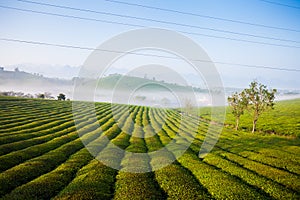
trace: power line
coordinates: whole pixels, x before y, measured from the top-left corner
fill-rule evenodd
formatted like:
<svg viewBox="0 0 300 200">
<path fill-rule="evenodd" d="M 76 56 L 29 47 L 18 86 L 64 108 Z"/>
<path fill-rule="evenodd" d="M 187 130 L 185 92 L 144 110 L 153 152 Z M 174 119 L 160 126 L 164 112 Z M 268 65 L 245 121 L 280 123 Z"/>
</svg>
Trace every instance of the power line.
<svg viewBox="0 0 300 200">
<path fill-rule="evenodd" d="M 296 9 L 300 9 L 300 7 L 290 5 L 286 4 L 284 4 L 276 2 L 265 0 L 259 0 L 266 3 L 277 5 L 279 6 L 283 6 Z"/>
<path fill-rule="evenodd" d="M 145 8 L 154 10 L 158 10 L 168 12 L 186 15 L 199 17 L 203 18 L 212 19 L 216 20 L 229 22 L 241 24 L 254 26 L 259 27 L 267 28 L 281 30 L 295 32 L 300 32 L 300 30 L 293 29 L 282 27 L 271 26 L 263 24 L 259 24 L 255 23 L 242 21 L 224 18 L 211 16 L 207 15 L 203 15 L 195 13 L 187 12 L 176 10 L 158 7 L 150 6 L 139 4 L 126 2 L 114 0 L 102 0 L 105 1 L 120 4 L 132 6 Z"/>
<path fill-rule="evenodd" d="M 152 22 L 161 23 L 165 24 L 181 26 L 182 27 L 195 28 L 199 29 L 212 31 L 217 32 L 226 33 L 243 36 L 266 39 L 280 41 L 287 42 L 300 43 L 300 41 L 291 40 L 280 38 L 270 37 L 245 33 L 230 31 L 219 29 L 204 27 L 193 25 L 174 22 L 168 21 L 158 20 L 150 18 L 139 17 L 128 15 L 117 14 L 109 12 L 98 11 L 94 10 L 86 9 L 72 7 L 60 5 L 46 3 L 42 3 L 33 1 L 23 0 L 16 0 L 16 1 L 33 4 L 58 8 L 59 8 L 78 11 L 83 12 L 93 13 L 105 15 L 114 16 L 130 19 L 134 19 Z"/>
<path fill-rule="evenodd" d="M 138 27 L 142 28 L 146 26 L 142 26 L 133 24 L 118 22 L 107 20 L 98 19 L 92 18 L 82 17 L 71 15 L 60 14 L 47 12 L 31 10 L 32 9 L 24 9 L 13 7 L 6 6 L 0 5 L 1 9 L 2 8 L 8 9 L 21 11 L 25 12 L 29 12 L 39 14 L 54 16 L 61 17 L 77 19 L 91 21 L 101 22 L 106 23 L 122 25 L 134 27 Z"/>
<path fill-rule="evenodd" d="M 67 48 L 84 50 L 93 51 L 98 51 L 114 53 L 120 53 L 132 55 L 143 56 L 153 57 L 164 58 L 180 60 L 182 59 L 178 57 L 166 56 L 145 53 L 127 52 L 115 50 L 103 49 L 88 47 L 77 46 L 64 44 L 59 44 L 43 42 L 34 41 L 26 40 L 22 40 L 7 38 L 0 38 L 1 41 L 23 43 L 36 45 L 49 46 L 63 48 Z M 275 70 L 291 72 L 300 72 L 300 69 L 285 68 L 275 67 L 260 65 L 252 65 L 236 63 L 231 63 L 218 61 L 214 62 L 209 60 L 205 60 L 193 59 L 188 58 L 187 60 L 192 61 L 208 63 L 213 63 L 222 65 L 226 65 L 237 66 L 247 68 L 253 68 L 262 69 Z"/>
<path fill-rule="evenodd" d="M 40 11 L 37 11 L 29 9 L 24 9 L 0 5 L 0 8 L 10 9 L 15 10 L 32 13 L 39 14 L 54 16 L 68 18 L 83 20 L 99 22 L 113 24 L 122 25 L 126 26 L 142 28 L 146 28 L 146 26 L 144 26 L 136 24 L 119 22 L 109 20 L 105 20 L 92 18 L 82 17 L 71 15 L 53 13 Z M 186 34 L 202 36 L 214 38 L 223 39 L 234 41 L 244 42 L 256 44 L 268 45 L 280 47 L 297 48 L 299 50 L 300 46 L 289 45 L 277 44 L 265 42 L 261 42 L 248 40 L 232 38 L 228 37 L 218 36 L 211 35 L 198 33 L 194 32 L 190 32 L 174 30 L 175 31 Z"/>
</svg>

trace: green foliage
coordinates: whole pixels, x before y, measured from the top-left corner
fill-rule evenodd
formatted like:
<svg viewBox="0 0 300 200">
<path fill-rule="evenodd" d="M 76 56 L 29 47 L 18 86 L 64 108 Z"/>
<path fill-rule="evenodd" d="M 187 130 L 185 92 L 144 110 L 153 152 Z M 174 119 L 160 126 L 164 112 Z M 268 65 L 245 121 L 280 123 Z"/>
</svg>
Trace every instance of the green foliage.
<svg viewBox="0 0 300 200">
<path fill-rule="evenodd" d="M 274 105 L 275 95 L 277 91 L 276 89 L 270 90 L 268 90 L 266 86 L 255 81 L 254 81 L 250 83 L 250 88 L 246 89 L 245 88 L 246 97 L 248 100 L 248 106 L 249 110 L 253 112 L 253 125 L 252 132 L 253 134 L 256 128 L 256 124 L 259 117 L 263 112 L 270 108 L 272 109 Z"/>
<path fill-rule="evenodd" d="M 168 196 L 168 199 L 211 199 L 211 197 L 204 188 L 200 186 L 196 179 L 191 173 L 191 172 L 183 167 L 175 161 L 175 162 L 165 167 L 155 171 L 155 177 L 161 188 L 165 191 Z M 161 149 L 166 143 L 160 140 L 166 136 L 161 130 L 157 135 L 145 139 L 147 147 L 148 147 L 149 151 L 153 151 Z M 174 154 L 166 152 L 159 157 L 152 158 L 151 162 L 152 166 L 159 166 L 162 161 L 170 160 L 170 161 L 174 160 Z M 154 115 L 149 113 L 151 123 L 155 123 Z"/>
<path fill-rule="evenodd" d="M 247 108 L 248 102 L 248 98 L 247 100 L 245 91 L 242 91 L 242 92 L 238 94 L 239 93 L 234 93 L 233 95 L 228 97 L 228 103 L 231 109 L 231 113 L 235 116 L 236 120 L 236 124 L 235 129 L 238 130 L 239 124 L 240 116 L 244 114 L 244 110 Z"/>
<path fill-rule="evenodd" d="M 36 98 L 45 99 L 45 94 L 41 94 L 43 93 L 35 95 L 38 97 Z"/>
<path fill-rule="evenodd" d="M 80 199 L 112 199 L 113 195 L 113 188 L 116 174 L 116 170 L 110 168 L 104 165 L 97 160 L 93 160 L 87 165 L 80 169 L 80 170 L 76 175 L 75 179 L 57 195 L 54 199 L 71 199 L 75 200 Z"/>
<path fill-rule="evenodd" d="M 289 100 L 279 101 L 275 102 L 274 108 L 262 113 L 256 127 L 256 132 L 260 134 L 267 135 L 271 135 L 275 134 L 278 135 L 282 135 L 296 137 L 300 137 L 300 99 Z M 245 133 L 252 130 L 252 113 L 245 109 L 244 115 L 241 116 L 240 121 L 240 130 Z M 207 121 L 207 122 L 211 120 L 216 121 L 217 117 L 215 119 L 211 119 L 211 107 L 204 107 L 200 109 L 200 119 Z M 228 106 L 226 112 L 225 126 L 234 127 L 235 123 L 235 119 L 233 115 L 229 112 L 232 112 Z M 222 115 L 221 111 L 219 115 Z"/>
<path fill-rule="evenodd" d="M 57 100 L 63 101 L 67 99 L 66 98 L 65 94 L 61 93 L 57 96 Z"/>
<path fill-rule="evenodd" d="M 292 136 L 300 136 L 300 98 L 295 100 L 287 100 L 278 102 L 274 105 L 274 109 L 272 109 L 267 112 L 262 113 L 256 127 L 257 131 L 264 134 L 272 134 Z M 252 112 L 245 111 L 245 115 L 241 116 L 240 122 L 242 129 L 247 130 L 247 131 L 252 129 Z M 227 114 L 225 124 L 231 125 L 235 123 L 234 118 L 232 118 L 232 115 Z"/>
<path fill-rule="evenodd" d="M 41 199 L 49 199 L 53 197 L 60 191 L 74 178 L 76 173 L 80 168 L 88 163 L 92 158 L 88 151 L 84 148 L 79 151 L 73 155 L 67 160 L 62 164 L 56 168 L 56 169 L 37 178 L 32 181 L 17 188 L 3 198 L 4 199 L 34 199 L 38 196 Z"/>
<path fill-rule="evenodd" d="M 115 190 L 115 194 L 114 199 L 165 199 L 165 194 L 160 188 L 157 182 L 155 181 L 153 173 L 138 173 L 124 172 L 120 171 L 116 177 Z M 134 128 L 132 133 L 132 137 L 130 137 L 130 145 L 126 149 L 126 151 L 131 152 L 143 153 L 147 152 L 147 147 L 145 142 L 143 138 L 141 138 L 144 134 L 142 126 L 143 116 L 146 117 L 142 114 L 147 110 L 145 107 L 140 107 L 137 115 L 136 115 Z M 123 170 L 129 170 L 138 171 L 141 166 L 143 169 L 148 168 L 150 171 L 151 167 L 148 163 L 150 159 L 147 161 L 142 162 L 138 155 L 133 155 L 129 154 L 123 158 L 121 163 Z"/>
<path fill-rule="evenodd" d="M 270 108 L 273 109 L 275 97 L 276 89 L 270 90 L 268 90 L 266 86 L 262 84 L 255 81 L 254 81 L 250 83 L 249 88 L 245 89 L 240 93 L 235 93 L 231 96 L 228 97 L 228 102 L 231 109 L 231 111 L 234 116 L 236 120 L 236 124 L 235 129 L 238 130 L 240 117 L 244 114 L 244 110 L 247 109 L 251 112 L 252 112 L 252 134 L 255 131 L 257 122 L 261 114 Z"/>
<path fill-rule="evenodd" d="M 43 154 L 48 152 L 61 146 L 62 145 L 75 139 L 78 137 L 76 132 L 71 132 L 73 133 L 62 135 L 64 136 L 58 137 L 48 142 L 41 144 L 32 146 L 22 150 L 12 152 L 8 154 L 1 156 L 0 159 L 1 164 L 0 169 L 1 172 L 12 167 L 29 159 Z"/>
<path fill-rule="evenodd" d="M 234 176 L 236 176 L 240 178 L 250 185 L 252 185 L 262 191 L 264 191 L 273 198 L 278 199 L 295 199 L 297 196 L 287 188 L 283 187 L 282 185 L 272 181 L 269 179 L 254 172 L 255 171 L 248 170 L 240 166 L 240 163 L 235 163 L 231 162 L 224 157 L 212 154 L 210 154 L 206 157 L 205 157 L 204 161 L 211 165 L 218 167 L 221 170 L 223 170 Z"/>
<path fill-rule="evenodd" d="M 300 187 L 299 178 L 297 175 L 291 174 L 285 171 L 270 167 L 260 163 L 253 161 L 248 160 L 250 159 L 245 159 L 232 153 L 222 153 L 221 155 L 225 157 L 226 159 L 231 161 L 235 163 L 239 163 L 241 165 L 245 168 L 255 172 L 268 178 L 284 185 L 288 188 L 293 189 L 291 190 L 297 191 Z"/>
<path fill-rule="evenodd" d="M 63 189 L 55 199 L 83 199 L 87 198 L 104 199 L 111 199 L 113 195 L 114 178 L 116 174 L 116 170 L 110 168 L 102 164 L 98 160 L 94 159 L 88 164 L 79 170 L 76 175 L 69 185 Z M 100 136 L 95 140 L 88 144 L 89 150 L 96 154 L 96 155 L 103 151 L 107 155 L 115 157 L 115 155 L 106 151 L 108 143 Z M 121 131 L 116 124 L 105 132 L 105 135 L 111 139 L 113 139 Z M 107 159 L 113 159 L 111 157 Z"/>
<path fill-rule="evenodd" d="M 73 121 L 71 103 L 66 101 L 55 101 L 9 98 L 0 98 L 0 166 L 2 170 L 0 174 L 0 199 L 140 199 L 299 199 L 300 153 L 299 138 L 265 134 L 250 134 L 242 129 L 250 130 L 251 116 L 252 112 L 246 111 L 241 117 L 242 130 L 233 132 L 231 128 L 224 127 L 223 131 L 218 142 L 211 153 L 203 159 L 198 158 L 198 153 L 206 134 L 209 122 L 210 108 L 205 108 L 199 113 L 206 114 L 198 121 L 198 117 L 191 115 L 186 116 L 187 120 L 181 120 L 182 114 L 176 110 L 165 110 L 156 108 L 96 103 L 95 108 L 97 120 L 91 118 L 94 111 L 85 109 L 87 104 L 83 103 L 76 109 L 80 116 L 78 120 L 79 133 L 84 137 L 79 140 Z M 277 102 L 274 109 L 261 114 L 257 129 L 264 133 L 274 132 L 280 134 L 298 135 L 299 131 L 300 100 Z M 112 143 L 130 152 L 152 152 L 160 149 L 172 141 L 180 133 L 182 141 L 192 137 L 195 130 L 197 134 L 188 150 L 180 157 L 171 164 L 154 172 L 146 173 L 135 173 L 121 172 L 106 166 L 93 157 L 90 152 L 107 162 L 128 170 L 137 170 L 141 166 L 150 169 L 167 160 L 174 160 L 173 152 L 164 151 L 160 156 L 151 158 L 141 163 L 137 157 L 114 151 Z M 235 117 L 229 113 L 226 124 L 230 126 L 235 123 Z M 84 147 L 82 141 L 87 144 L 89 152 Z M 196 124 L 197 130 L 192 129 Z M 103 138 L 107 137 L 111 143 Z"/>
<path fill-rule="evenodd" d="M 137 173 L 119 172 L 119 173 L 116 178 L 117 178 L 116 182 L 115 189 L 114 199 L 118 200 L 119 199 L 134 199 L 138 200 L 147 199 L 166 199 L 165 195 L 161 190 L 155 181 L 155 178 L 154 178 L 152 173 Z"/>
<path fill-rule="evenodd" d="M 0 174 L 0 195 L 2 195 L 9 192 L 16 187 L 20 185 L 30 181 L 35 178 L 43 174 L 52 170 L 59 164 L 66 161 L 67 158 L 78 150 L 84 146 L 79 139 L 64 145 L 48 153 L 16 166 Z"/>
</svg>

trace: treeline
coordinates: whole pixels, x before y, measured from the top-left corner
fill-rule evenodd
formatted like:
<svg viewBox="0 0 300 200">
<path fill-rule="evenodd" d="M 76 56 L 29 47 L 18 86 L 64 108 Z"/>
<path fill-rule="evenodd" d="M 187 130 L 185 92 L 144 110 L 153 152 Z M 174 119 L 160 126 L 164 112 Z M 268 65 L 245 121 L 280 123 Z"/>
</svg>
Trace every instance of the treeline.
<svg viewBox="0 0 300 200">
<path fill-rule="evenodd" d="M 6 91 L 2 92 L 0 92 L 0 96 L 18 97 L 25 98 L 32 98 L 45 99 L 56 100 L 54 99 L 61 100 L 70 100 L 68 99 L 67 99 L 65 94 L 61 93 L 55 98 L 50 92 L 41 93 L 33 94 L 35 95 L 28 93 L 26 94 L 22 92 Z"/>
</svg>

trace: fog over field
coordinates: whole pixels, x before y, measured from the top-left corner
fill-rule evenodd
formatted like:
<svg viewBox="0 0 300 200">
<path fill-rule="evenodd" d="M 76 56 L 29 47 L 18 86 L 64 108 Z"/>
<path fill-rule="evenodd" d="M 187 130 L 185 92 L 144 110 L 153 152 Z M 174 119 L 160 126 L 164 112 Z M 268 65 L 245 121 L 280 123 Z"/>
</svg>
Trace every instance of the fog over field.
<svg viewBox="0 0 300 200">
<path fill-rule="evenodd" d="M 101 78 L 97 80 L 87 80 L 78 78 L 66 79 L 52 78 L 44 77 L 42 74 L 34 73 L 33 74 L 21 71 L 9 71 L 5 70 L 0 72 L 0 92 L 11 91 L 34 95 L 48 92 L 54 99 L 60 93 L 64 93 L 68 99 L 73 99 L 74 90 L 75 86 L 87 84 L 87 90 L 79 91 L 81 100 L 87 100 L 101 102 L 108 102 L 126 104 L 141 105 L 157 107 L 182 107 L 187 105 L 200 107 L 212 105 L 211 98 L 211 93 L 220 91 L 220 89 L 209 90 L 205 87 L 205 83 L 198 77 L 198 87 L 191 87 L 191 80 L 176 73 L 172 73 L 160 66 L 152 66 L 152 70 L 146 70 L 150 66 L 145 66 L 135 70 L 133 70 L 128 73 L 118 74 L 116 69 L 110 70 Z M 285 90 L 279 89 L 276 100 L 283 100 L 287 99 L 300 98 L 300 94 L 299 90 Z M 226 97 L 236 91 L 240 91 L 242 88 L 225 88 L 225 95 Z M 89 95 L 93 98 L 85 99 Z M 88 92 L 93 94 L 86 94 Z"/>
</svg>

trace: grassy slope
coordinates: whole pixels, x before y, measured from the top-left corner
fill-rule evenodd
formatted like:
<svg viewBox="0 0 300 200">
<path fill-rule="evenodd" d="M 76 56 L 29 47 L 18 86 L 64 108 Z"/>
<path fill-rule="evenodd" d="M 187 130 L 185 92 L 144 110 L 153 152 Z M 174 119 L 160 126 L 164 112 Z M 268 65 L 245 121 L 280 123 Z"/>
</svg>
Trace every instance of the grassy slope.
<svg viewBox="0 0 300 200">
<path fill-rule="evenodd" d="M 288 100 L 276 102 L 273 110 L 269 110 L 263 113 L 260 117 L 257 123 L 257 132 L 270 134 L 274 133 L 278 135 L 287 135 L 300 136 L 300 99 L 296 99 L 294 100 Z M 252 115 L 247 110 L 244 115 L 241 116 L 240 123 L 240 130 L 246 132 L 250 132 L 252 129 Z M 225 124 L 231 127 L 234 127 L 235 119 L 231 112 L 230 108 L 226 107 L 226 117 Z M 200 112 L 203 117 L 208 119 L 210 114 L 210 108 L 201 108 Z"/>
<path fill-rule="evenodd" d="M 242 199 L 298 199 L 300 194 L 300 138 L 263 134 L 251 134 L 248 130 L 234 131 L 232 127 L 225 127 L 217 144 L 211 153 L 202 160 L 197 155 L 206 133 L 206 123 L 202 123 L 198 135 L 188 151 L 171 165 L 155 172 L 131 176 L 130 173 L 119 172 L 105 166 L 92 158 L 77 139 L 75 130 L 64 121 L 72 121 L 72 115 L 71 102 L 10 98 L 0 98 L 0 147 L 7 147 L 0 157 L 3 161 L 0 165 L 5 166 L 0 174 L 0 194 L 5 199 L 48 199 L 52 197 L 59 199 L 109 199 L 113 198 L 138 199 L 152 198 L 185 199 Z M 173 138 L 177 129 L 180 116 L 172 111 L 167 121 L 167 125 L 154 137 L 143 139 L 131 137 L 117 128 L 116 124 L 111 119 L 111 113 L 108 104 L 97 104 L 97 115 L 105 133 L 111 139 L 114 144 L 132 151 L 151 151 L 157 149 L 166 144 Z M 299 133 L 299 112 L 300 100 L 278 102 L 275 110 L 264 115 L 266 121 L 261 118 L 258 125 L 274 123 L 276 129 L 289 130 Z M 131 115 L 141 126 L 151 122 L 151 128 L 159 130 L 159 124 L 164 123 L 162 110 L 142 107 L 132 107 Z M 93 124 L 84 124 L 91 114 L 82 112 L 82 131 L 87 130 L 86 140 L 90 141 L 91 146 L 101 144 L 108 152 L 110 147 L 102 143 Z M 119 105 L 117 108 L 122 119 L 119 124 L 125 130 L 137 134 L 151 134 L 152 129 L 140 129 L 126 122 L 128 114 L 124 105 Z M 53 127 L 48 131 L 39 129 L 58 121 L 62 125 Z M 181 134 L 189 134 L 189 128 L 187 123 L 183 128 Z M 233 119 L 228 112 L 226 123 L 233 124 Z M 125 166 L 127 158 L 123 157 L 121 164 Z M 112 160 L 115 155 L 109 154 L 107 159 Z M 204 108 L 202 114 L 208 113 L 209 109 Z M 242 119 L 242 126 L 246 125 L 246 119 Z M 158 160 L 153 159 L 150 164 L 155 164 Z M 38 124 L 42 119 L 46 124 Z M 286 120 L 289 124 L 279 124 Z M 273 117 L 273 111 L 277 116 Z"/>
</svg>

